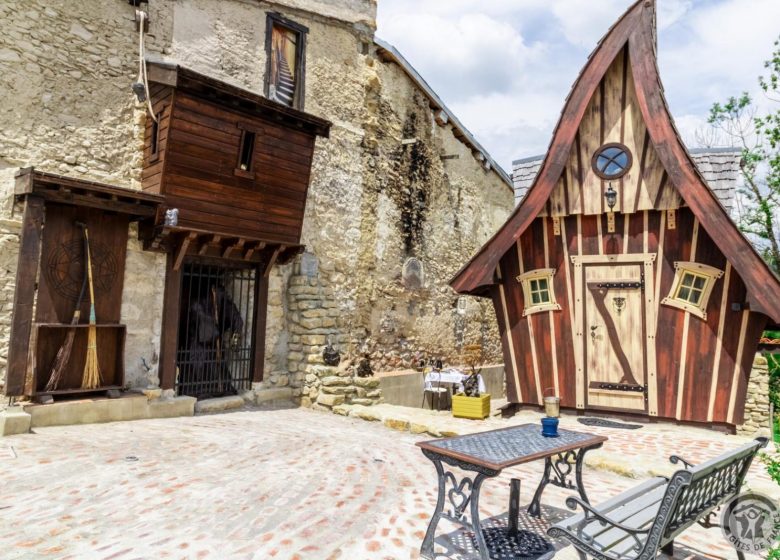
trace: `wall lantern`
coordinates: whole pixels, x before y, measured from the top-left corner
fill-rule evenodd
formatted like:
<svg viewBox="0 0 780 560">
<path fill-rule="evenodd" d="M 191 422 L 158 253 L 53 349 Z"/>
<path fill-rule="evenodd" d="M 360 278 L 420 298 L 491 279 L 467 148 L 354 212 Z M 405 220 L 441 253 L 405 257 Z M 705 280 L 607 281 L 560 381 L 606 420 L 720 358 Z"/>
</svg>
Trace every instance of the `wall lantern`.
<svg viewBox="0 0 780 560">
<path fill-rule="evenodd" d="M 604 195 L 608 207 L 611 213 L 616 205 L 617 199 L 617 193 L 614 189 L 611 182 L 610 182 L 606 191 Z"/>
<path fill-rule="evenodd" d="M 615 216 L 613 210 L 616 204 L 617 200 L 617 193 L 610 182 L 606 191 L 604 195 L 609 211 L 607 217 L 607 229 L 608 233 L 615 233 Z"/>
</svg>

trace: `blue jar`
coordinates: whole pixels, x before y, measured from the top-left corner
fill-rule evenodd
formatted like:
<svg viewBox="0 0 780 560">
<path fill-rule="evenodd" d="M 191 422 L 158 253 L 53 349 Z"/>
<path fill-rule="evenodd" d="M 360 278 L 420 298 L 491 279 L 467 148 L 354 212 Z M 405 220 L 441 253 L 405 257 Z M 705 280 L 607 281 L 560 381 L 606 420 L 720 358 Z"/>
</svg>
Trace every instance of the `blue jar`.
<svg viewBox="0 0 780 560">
<path fill-rule="evenodd" d="M 545 417 L 541 419 L 542 427 L 542 435 L 546 437 L 558 437 L 558 427 L 559 421 L 557 418 L 549 417 Z"/>
</svg>

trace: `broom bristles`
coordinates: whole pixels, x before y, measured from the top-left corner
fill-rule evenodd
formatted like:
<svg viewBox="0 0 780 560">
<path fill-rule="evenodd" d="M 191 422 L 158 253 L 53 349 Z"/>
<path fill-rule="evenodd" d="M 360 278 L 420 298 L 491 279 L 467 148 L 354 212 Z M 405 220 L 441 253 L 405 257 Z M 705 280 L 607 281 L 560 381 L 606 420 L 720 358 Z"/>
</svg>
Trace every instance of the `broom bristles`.
<svg viewBox="0 0 780 560">
<path fill-rule="evenodd" d="M 97 338 L 95 325 L 90 324 L 88 331 L 88 338 L 86 359 L 82 381 L 82 388 L 87 389 L 93 389 L 99 387 L 102 381 L 101 376 L 97 353 Z"/>
</svg>

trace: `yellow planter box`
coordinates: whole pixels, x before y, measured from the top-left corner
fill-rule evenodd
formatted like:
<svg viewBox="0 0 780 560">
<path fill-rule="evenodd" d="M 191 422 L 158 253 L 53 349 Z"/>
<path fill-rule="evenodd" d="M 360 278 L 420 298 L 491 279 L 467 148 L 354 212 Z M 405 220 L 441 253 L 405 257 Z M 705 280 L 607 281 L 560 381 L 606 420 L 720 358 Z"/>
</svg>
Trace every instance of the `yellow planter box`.
<svg viewBox="0 0 780 560">
<path fill-rule="evenodd" d="M 483 419 L 489 416 L 490 412 L 490 394 L 483 394 L 479 397 L 470 397 L 463 395 L 454 395 L 452 398 L 452 410 L 453 416 L 461 418 L 478 419 Z"/>
</svg>

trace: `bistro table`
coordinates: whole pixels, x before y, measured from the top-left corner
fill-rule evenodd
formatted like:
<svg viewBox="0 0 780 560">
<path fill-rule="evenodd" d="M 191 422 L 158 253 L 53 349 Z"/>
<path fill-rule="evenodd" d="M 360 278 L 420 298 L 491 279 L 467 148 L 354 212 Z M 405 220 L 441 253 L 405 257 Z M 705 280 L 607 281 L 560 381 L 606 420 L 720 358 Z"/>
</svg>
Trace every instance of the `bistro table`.
<svg viewBox="0 0 780 560">
<path fill-rule="evenodd" d="M 540 500 L 545 487 L 549 484 L 577 491 L 582 499 L 589 504 L 582 481 L 582 468 L 584 456 L 587 451 L 601 447 L 606 437 L 568 430 L 558 429 L 559 437 L 551 438 L 541 436 L 541 426 L 537 424 L 527 424 L 513 427 L 417 443 L 424 455 L 434 463 L 438 477 L 438 494 L 437 505 L 421 546 L 421 556 L 432 560 L 434 556 L 434 540 L 438 522 L 444 518 L 474 532 L 480 559 L 490 560 L 490 548 L 481 527 L 479 517 L 479 496 L 481 486 L 485 479 L 497 476 L 503 469 L 539 459 L 545 459 L 544 473 L 527 512 L 536 518 L 541 515 Z M 513 479 L 510 489 L 509 511 L 510 535 L 517 535 L 517 518 L 519 499 L 519 481 Z M 441 463 L 468 471 L 460 479 Z M 445 500 L 450 502 L 450 509 L 445 513 Z M 573 469 L 575 481 L 569 480 Z"/>
</svg>

